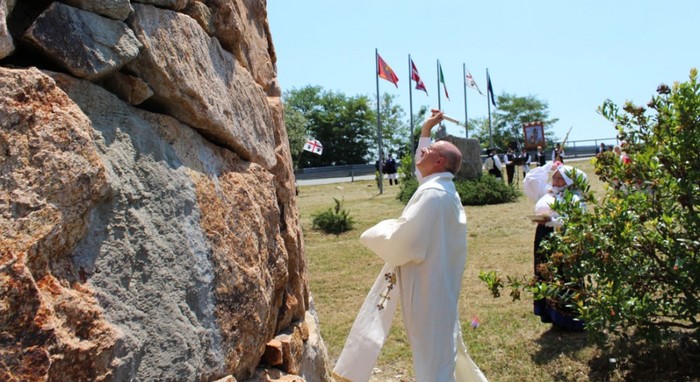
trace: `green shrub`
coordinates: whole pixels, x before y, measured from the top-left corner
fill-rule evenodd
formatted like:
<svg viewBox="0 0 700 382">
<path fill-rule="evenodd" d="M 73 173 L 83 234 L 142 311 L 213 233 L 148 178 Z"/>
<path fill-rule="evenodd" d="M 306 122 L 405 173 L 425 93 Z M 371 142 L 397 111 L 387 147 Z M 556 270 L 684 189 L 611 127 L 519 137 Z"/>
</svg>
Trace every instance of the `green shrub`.
<svg viewBox="0 0 700 382">
<path fill-rule="evenodd" d="M 512 202 L 519 196 L 519 192 L 499 179 L 491 176 L 483 176 L 474 180 L 461 180 L 455 181 L 455 185 L 460 197 L 462 205 L 479 205 L 496 204 Z M 418 187 L 418 183 L 415 178 L 404 180 L 400 187 L 401 188 L 397 198 L 403 202 L 404 204 L 408 202 Z"/>
<path fill-rule="evenodd" d="M 400 189 L 398 196 L 397 194 L 397 199 L 399 199 L 402 203 L 407 204 L 410 199 L 413 195 L 418 187 L 418 183 L 415 177 L 406 179 L 405 177 L 399 185 Z"/>
<path fill-rule="evenodd" d="M 402 182 L 408 181 L 412 179 L 415 180 L 414 165 L 413 161 L 414 159 L 414 155 L 409 153 L 405 155 L 401 158 L 398 170 L 400 174 Z"/>
<path fill-rule="evenodd" d="M 313 229 L 321 230 L 326 233 L 339 234 L 353 229 L 354 221 L 349 215 L 349 211 L 341 209 L 342 203 L 338 199 L 334 198 L 335 203 L 335 207 L 329 209 L 323 212 L 313 215 L 312 226 Z"/>
<path fill-rule="evenodd" d="M 515 201 L 519 195 L 519 191 L 499 179 L 489 175 L 486 175 L 474 180 L 462 180 L 455 183 L 463 205 L 485 205 L 506 203 Z"/>
<path fill-rule="evenodd" d="M 566 218 L 563 231 L 543 243 L 552 255 L 546 265 L 553 275 L 550 280 L 529 285 L 523 288 L 535 294 L 560 294 L 570 285 L 584 286 L 579 291 L 568 296 L 568 302 L 577 309 L 591 338 L 603 341 L 611 334 L 625 337 L 631 333 L 650 341 L 667 341 L 685 333 L 700 337 L 700 216 L 697 209 L 700 198 L 700 85 L 697 81 L 697 70 L 692 69 L 689 81 L 669 87 L 662 84 L 648 105 L 649 110 L 628 102 L 621 110 L 609 100 L 599 109 L 602 115 L 616 124 L 619 139 L 626 141 L 625 150 L 632 161 L 623 164 L 618 156 L 606 153 L 595 161 L 596 174 L 609 185 L 599 203 L 583 184 L 583 197 L 591 208 L 586 214 L 570 197 L 552 207 Z M 492 275 L 485 281 L 492 290 L 504 285 L 495 282 L 497 275 Z M 517 289 L 523 286 L 508 282 L 508 287 Z"/>
</svg>

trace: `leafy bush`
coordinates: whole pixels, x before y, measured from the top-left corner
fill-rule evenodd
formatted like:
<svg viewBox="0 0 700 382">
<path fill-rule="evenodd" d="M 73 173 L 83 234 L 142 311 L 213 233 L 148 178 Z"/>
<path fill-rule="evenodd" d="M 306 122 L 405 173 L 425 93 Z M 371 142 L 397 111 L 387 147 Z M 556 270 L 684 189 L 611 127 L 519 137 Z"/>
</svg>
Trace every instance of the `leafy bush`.
<svg viewBox="0 0 700 382">
<path fill-rule="evenodd" d="M 411 179 L 415 180 L 414 165 L 413 161 L 414 159 L 414 154 L 409 153 L 405 155 L 400 159 L 399 169 L 398 170 L 401 175 L 402 182 L 410 181 Z"/>
<path fill-rule="evenodd" d="M 625 336 L 632 332 L 649 341 L 668 340 L 678 333 L 689 333 L 700 338 L 700 217 L 697 204 L 700 196 L 700 86 L 697 81 L 697 70 L 692 69 L 689 81 L 672 87 L 661 85 L 648 105 L 650 110 L 628 103 L 621 110 L 609 100 L 600 108 L 601 114 L 616 124 L 619 138 L 625 141 L 624 147 L 632 163 L 623 163 L 618 157 L 607 153 L 595 161 L 596 174 L 609 186 L 599 204 L 588 191 L 583 194 L 588 204 L 595 207 L 587 213 L 582 213 L 575 202 L 556 203 L 553 208 L 566 217 L 565 229 L 545 243 L 553 254 L 546 266 L 552 270 L 553 279 L 527 287 L 532 292 L 559 293 L 566 288 L 565 283 L 583 285 L 579 293 L 568 296 L 571 304 L 576 307 L 593 339 L 604 340 L 610 334 Z M 489 285 L 492 289 L 496 284 L 493 280 Z M 515 289 L 521 285 L 508 285 Z"/>
<path fill-rule="evenodd" d="M 399 186 L 400 186 L 400 190 L 397 196 L 397 200 L 398 198 L 402 203 L 407 204 L 410 199 L 413 195 L 418 187 L 418 182 L 415 177 L 407 179 L 403 179 Z"/>
<path fill-rule="evenodd" d="M 462 205 L 479 205 L 496 204 L 512 202 L 519 196 L 519 192 L 499 179 L 491 176 L 483 176 L 474 180 L 461 180 L 455 181 L 456 188 L 461 200 Z M 415 178 L 408 180 L 404 180 L 400 187 L 400 194 L 396 197 L 404 203 L 408 202 L 418 187 L 418 183 Z"/>
<path fill-rule="evenodd" d="M 341 209 L 342 203 L 338 199 L 333 198 L 336 206 L 313 216 L 312 224 L 312 228 L 315 229 L 321 230 L 326 233 L 339 234 L 353 229 L 354 221 L 349 215 L 349 211 Z"/>
<path fill-rule="evenodd" d="M 519 195 L 519 191 L 499 179 L 489 175 L 486 175 L 474 180 L 465 180 L 456 182 L 456 187 L 461 199 L 462 205 L 483 205 L 507 203 L 515 200 Z"/>
</svg>

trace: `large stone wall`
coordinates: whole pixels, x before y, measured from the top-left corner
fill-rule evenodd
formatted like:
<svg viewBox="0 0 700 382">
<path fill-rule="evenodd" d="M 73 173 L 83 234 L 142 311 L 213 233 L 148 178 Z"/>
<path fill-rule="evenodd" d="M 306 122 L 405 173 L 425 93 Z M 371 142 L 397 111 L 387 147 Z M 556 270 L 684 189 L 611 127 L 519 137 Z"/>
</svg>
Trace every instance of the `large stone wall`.
<svg viewBox="0 0 700 382">
<path fill-rule="evenodd" d="M 330 381 L 328 359 L 309 294 L 303 242 L 294 193 L 293 172 L 264 0 L 66 0 L 62 2 L 0 0 L 0 380 L 65 381 L 177 380 L 182 381 Z"/>
</svg>

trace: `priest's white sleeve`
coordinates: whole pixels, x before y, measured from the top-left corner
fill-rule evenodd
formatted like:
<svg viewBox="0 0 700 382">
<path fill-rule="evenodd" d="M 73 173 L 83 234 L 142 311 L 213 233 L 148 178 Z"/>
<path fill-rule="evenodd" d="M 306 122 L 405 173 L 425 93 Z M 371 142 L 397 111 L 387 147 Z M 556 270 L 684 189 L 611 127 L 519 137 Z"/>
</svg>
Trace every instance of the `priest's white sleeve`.
<svg viewBox="0 0 700 382">
<path fill-rule="evenodd" d="M 370 228 L 361 235 L 360 241 L 387 263 L 393 266 L 400 266 L 410 262 L 417 263 L 424 261 L 427 255 L 430 241 L 425 239 L 429 236 L 437 214 L 443 207 L 440 202 L 440 193 L 445 192 L 433 189 L 427 189 L 420 192 L 412 202 L 398 219 L 385 220 Z"/>
</svg>

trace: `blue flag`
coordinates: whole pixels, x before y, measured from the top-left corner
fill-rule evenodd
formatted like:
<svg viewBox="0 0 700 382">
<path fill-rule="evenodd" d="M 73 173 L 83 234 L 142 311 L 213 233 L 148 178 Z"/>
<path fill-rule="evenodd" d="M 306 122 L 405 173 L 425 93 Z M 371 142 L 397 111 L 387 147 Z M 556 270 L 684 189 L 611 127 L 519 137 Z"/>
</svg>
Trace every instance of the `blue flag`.
<svg viewBox="0 0 700 382">
<path fill-rule="evenodd" d="M 487 92 L 489 93 L 491 101 L 491 102 L 495 108 L 496 106 L 493 90 L 492 84 L 490 78 L 490 76 L 487 70 Z"/>
</svg>

